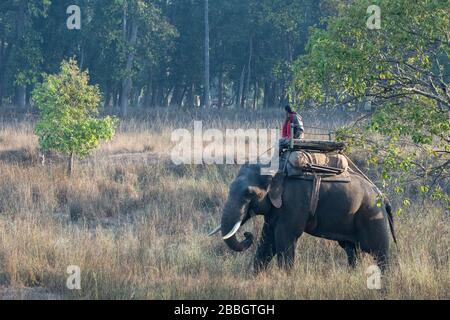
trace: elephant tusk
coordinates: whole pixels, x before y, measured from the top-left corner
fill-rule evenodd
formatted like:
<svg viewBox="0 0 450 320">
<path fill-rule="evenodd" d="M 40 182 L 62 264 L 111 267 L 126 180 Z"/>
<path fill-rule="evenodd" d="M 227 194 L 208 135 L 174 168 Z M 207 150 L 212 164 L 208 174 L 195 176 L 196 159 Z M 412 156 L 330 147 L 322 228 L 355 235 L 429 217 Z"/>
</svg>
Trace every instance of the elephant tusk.
<svg viewBox="0 0 450 320">
<path fill-rule="evenodd" d="M 219 226 L 209 233 L 208 236 L 212 236 L 218 233 L 221 229 L 221 225 L 219 225 Z"/>
<path fill-rule="evenodd" d="M 230 238 L 235 235 L 237 231 L 238 231 L 240 227 L 242 222 L 240 221 L 237 223 L 236 223 L 232 229 L 227 235 L 223 236 L 223 240 L 226 240 Z"/>
</svg>

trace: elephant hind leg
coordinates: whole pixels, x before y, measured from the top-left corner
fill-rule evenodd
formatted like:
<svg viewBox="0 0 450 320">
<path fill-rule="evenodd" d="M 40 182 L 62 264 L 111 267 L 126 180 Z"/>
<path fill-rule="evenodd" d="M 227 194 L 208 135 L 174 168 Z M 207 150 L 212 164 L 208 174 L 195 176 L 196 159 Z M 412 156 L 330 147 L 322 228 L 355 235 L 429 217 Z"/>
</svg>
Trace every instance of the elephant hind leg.
<svg viewBox="0 0 450 320">
<path fill-rule="evenodd" d="M 374 250 L 369 253 L 372 255 L 381 271 L 384 273 L 385 272 L 387 267 L 388 267 L 388 250 L 386 249 L 383 249 L 379 250 Z"/>
<path fill-rule="evenodd" d="M 371 214 L 372 219 L 367 218 L 365 222 L 361 227 L 359 233 L 359 240 L 360 246 L 362 251 L 371 255 L 375 259 L 377 264 L 379 268 L 383 271 L 385 270 L 388 264 L 389 246 L 389 238 L 390 236 L 387 227 L 387 222 L 384 216 L 382 211 L 378 211 L 377 214 Z"/>
<path fill-rule="evenodd" d="M 350 267 L 354 268 L 356 267 L 357 255 L 356 245 L 354 243 L 347 241 L 339 241 L 339 245 L 344 249 L 347 255 L 348 263 Z"/>
</svg>

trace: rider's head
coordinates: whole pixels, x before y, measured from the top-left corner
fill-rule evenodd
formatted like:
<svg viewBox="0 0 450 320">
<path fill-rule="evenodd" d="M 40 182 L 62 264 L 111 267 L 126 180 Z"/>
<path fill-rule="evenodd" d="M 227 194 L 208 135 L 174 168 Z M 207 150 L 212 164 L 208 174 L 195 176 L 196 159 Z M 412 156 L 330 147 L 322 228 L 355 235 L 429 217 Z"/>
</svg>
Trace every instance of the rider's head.
<svg viewBox="0 0 450 320">
<path fill-rule="evenodd" d="M 290 106 L 290 105 L 286 105 L 285 107 L 285 111 L 290 114 L 291 112 L 292 114 L 292 110 Z"/>
</svg>

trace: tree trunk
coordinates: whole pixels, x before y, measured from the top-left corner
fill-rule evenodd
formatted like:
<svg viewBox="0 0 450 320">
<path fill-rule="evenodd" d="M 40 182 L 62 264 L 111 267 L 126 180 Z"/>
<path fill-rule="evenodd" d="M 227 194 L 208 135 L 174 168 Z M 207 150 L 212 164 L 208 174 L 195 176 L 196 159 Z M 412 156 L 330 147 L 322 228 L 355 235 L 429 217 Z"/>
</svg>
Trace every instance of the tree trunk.
<svg viewBox="0 0 450 320">
<path fill-rule="evenodd" d="M 132 86 L 132 79 L 131 75 L 134 58 L 134 53 L 132 49 L 127 57 L 126 68 L 125 67 L 126 74 L 126 78 L 122 80 L 122 88 L 120 106 L 123 117 L 127 115 L 128 103 L 129 103 L 130 93 Z M 131 35 L 129 39 L 127 39 L 127 33 L 126 29 L 127 19 L 127 14 L 125 9 L 124 11 L 124 29 L 125 29 L 124 33 L 124 37 L 130 49 L 133 48 L 136 43 L 137 39 L 138 27 L 137 22 L 131 19 Z"/>
<path fill-rule="evenodd" d="M 183 106 L 183 102 L 185 98 L 186 94 L 188 91 L 188 87 L 185 85 L 182 93 L 180 99 L 180 107 Z"/>
<path fill-rule="evenodd" d="M 114 109 L 118 110 L 119 106 L 120 108 L 119 102 L 120 104 L 120 93 L 119 88 L 115 88 L 114 90 L 113 101 L 113 105 Z"/>
<path fill-rule="evenodd" d="M 158 86 L 156 80 L 152 85 L 152 89 L 151 104 L 150 104 L 153 109 L 155 107 L 157 102 Z"/>
<path fill-rule="evenodd" d="M 4 89 L 4 80 L 6 65 L 5 58 L 6 60 L 5 52 L 7 52 L 7 48 L 5 48 L 5 43 L 3 39 L 0 39 L 0 107 L 1 107 L 3 103 Z"/>
<path fill-rule="evenodd" d="M 254 94 L 253 105 L 253 109 L 256 110 L 257 108 L 258 91 L 259 90 L 258 86 L 258 82 L 256 81 L 255 80 L 254 89 Z"/>
<path fill-rule="evenodd" d="M 250 37 L 249 44 L 249 56 L 247 68 L 247 81 L 246 86 L 243 97 L 243 104 L 245 108 L 245 104 L 246 98 L 250 92 L 251 71 L 251 67 L 253 52 L 253 37 Z"/>
<path fill-rule="evenodd" d="M 25 1 L 20 1 L 16 13 L 16 24 L 17 40 L 20 41 L 22 40 L 24 33 L 25 26 L 26 12 L 27 7 Z M 15 88 L 15 101 L 16 106 L 20 109 L 24 109 L 26 105 L 26 86 L 22 84 L 17 84 Z M 17 44 L 16 47 L 15 54 L 17 50 Z M 19 65 L 19 69 L 23 69 L 20 67 Z"/>
<path fill-rule="evenodd" d="M 3 99 L 4 91 L 3 86 L 4 88 L 3 84 L 3 80 L 1 76 L 0 77 L 0 107 L 4 106 L 3 105 Z"/>
<path fill-rule="evenodd" d="M 129 96 L 128 106 L 130 106 L 134 107 L 135 106 L 134 102 L 135 103 L 134 99 L 136 88 L 133 86 L 131 86 Z"/>
<path fill-rule="evenodd" d="M 146 108 L 150 107 L 151 101 L 151 95 L 152 87 L 151 83 L 149 83 L 145 86 L 143 102 L 143 106 Z"/>
<path fill-rule="evenodd" d="M 164 105 L 164 92 L 165 88 L 161 85 L 159 85 L 157 90 L 156 101 L 156 107 L 163 107 Z"/>
<path fill-rule="evenodd" d="M 268 107 L 271 108 L 275 107 L 276 93 L 276 82 L 274 81 L 272 81 L 269 87 L 268 100 Z"/>
<path fill-rule="evenodd" d="M 163 96 L 163 105 L 164 107 L 168 107 L 169 105 L 169 98 L 172 91 L 172 88 L 170 88 L 166 91 L 168 92 L 164 95 Z"/>
<path fill-rule="evenodd" d="M 144 89 L 144 94 L 143 103 L 145 108 L 147 108 L 151 106 L 152 98 L 153 83 L 152 79 L 151 72 L 148 73 L 147 83 Z"/>
<path fill-rule="evenodd" d="M 107 108 L 110 106 L 111 96 L 111 84 L 109 80 L 106 84 L 105 88 L 104 97 L 104 103 L 103 107 L 106 109 Z"/>
<path fill-rule="evenodd" d="M 244 66 L 241 73 L 239 85 L 239 95 L 238 102 L 241 108 L 245 107 L 244 106 L 244 90 L 245 72 L 245 66 Z"/>
<path fill-rule="evenodd" d="M 205 22 L 205 104 L 206 108 L 209 108 L 211 104 L 210 87 L 210 50 L 209 27 L 209 0 L 205 0 L 205 18 L 204 16 Z"/>
<path fill-rule="evenodd" d="M 173 90 L 172 97 L 171 97 L 169 105 L 172 106 L 179 106 L 181 105 L 180 100 L 182 92 L 182 88 L 183 89 L 181 85 L 177 83 L 174 88 Z"/>
<path fill-rule="evenodd" d="M 190 84 L 187 93 L 187 103 L 189 106 L 190 107 L 194 107 L 194 95 L 195 89 L 194 84 Z"/>
<path fill-rule="evenodd" d="M 85 53 L 84 46 L 82 45 L 80 45 L 80 57 L 79 66 L 80 70 L 83 70 L 85 62 Z"/>
<path fill-rule="evenodd" d="M 20 110 L 24 110 L 26 106 L 26 86 L 24 85 L 16 85 L 15 90 L 15 103 L 16 107 Z"/>
<path fill-rule="evenodd" d="M 224 87 L 223 80 L 223 72 L 222 68 L 224 67 L 221 67 L 221 69 L 219 73 L 218 86 L 218 107 L 219 109 L 223 108 L 223 85 Z"/>
<path fill-rule="evenodd" d="M 269 90 L 269 84 L 266 80 L 264 83 L 263 96 L 263 107 L 264 109 L 268 108 L 268 104 Z"/>
<path fill-rule="evenodd" d="M 67 174 L 68 176 L 72 176 L 74 169 L 74 153 L 73 150 L 69 156 L 68 161 Z"/>
<path fill-rule="evenodd" d="M 140 87 L 134 87 L 132 88 L 131 99 L 131 105 L 135 107 L 139 107 L 139 102 L 142 90 L 143 89 L 139 86 Z"/>
</svg>

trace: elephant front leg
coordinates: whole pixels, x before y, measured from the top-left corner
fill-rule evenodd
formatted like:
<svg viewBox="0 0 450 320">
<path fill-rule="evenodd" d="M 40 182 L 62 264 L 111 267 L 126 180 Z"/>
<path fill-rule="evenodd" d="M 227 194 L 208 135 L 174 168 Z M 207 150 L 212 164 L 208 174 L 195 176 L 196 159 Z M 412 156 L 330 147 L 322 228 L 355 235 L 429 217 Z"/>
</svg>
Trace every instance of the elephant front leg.
<svg viewBox="0 0 450 320">
<path fill-rule="evenodd" d="M 284 269 L 287 271 L 291 270 L 294 264 L 295 258 L 295 249 L 298 237 L 291 233 L 293 232 L 288 232 L 288 229 L 279 225 L 275 233 L 275 238 L 277 258 L 279 268 Z"/>
<path fill-rule="evenodd" d="M 273 257 L 275 252 L 274 237 L 274 232 L 272 227 L 266 222 L 263 227 L 261 238 L 256 254 L 254 261 L 254 272 L 257 274 L 261 272 L 266 270 Z"/>
<path fill-rule="evenodd" d="M 347 255 L 349 267 L 355 268 L 356 267 L 357 257 L 356 245 L 354 243 L 347 241 L 339 241 L 339 245 L 344 249 Z"/>
</svg>

